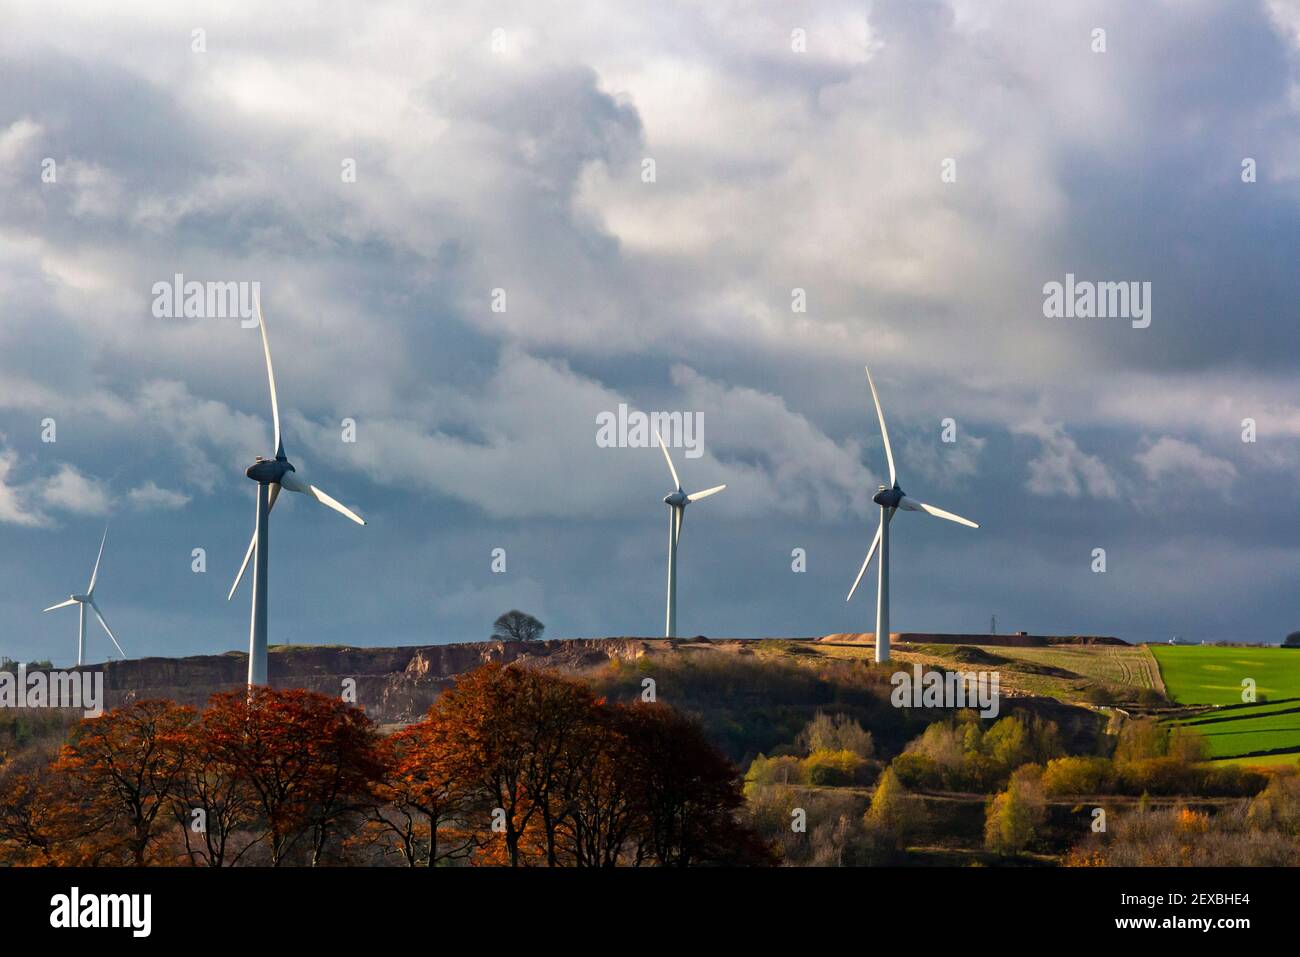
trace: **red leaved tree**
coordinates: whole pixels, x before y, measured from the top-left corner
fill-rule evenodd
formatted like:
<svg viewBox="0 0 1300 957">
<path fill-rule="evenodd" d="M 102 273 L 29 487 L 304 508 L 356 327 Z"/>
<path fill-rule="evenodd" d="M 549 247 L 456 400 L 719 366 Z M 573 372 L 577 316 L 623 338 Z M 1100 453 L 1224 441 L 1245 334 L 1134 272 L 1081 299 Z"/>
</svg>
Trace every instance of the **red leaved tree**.
<svg viewBox="0 0 1300 957">
<path fill-rule="evenodd" d="M 260 687 L 250 690 L 215 694 L 202 720 L 202 741 L 221 774 L 240 779 L 246 786 L 274 867 L 279 866 L 306 835 L 311 843 L 311 864 L 321 863 L 328 840 L 341 819 L 369 808 L 375 786 L 384 773 L 378 732 L 363 711 L 331 697 L 299 689 L 282 690 Z"/>
</svg>

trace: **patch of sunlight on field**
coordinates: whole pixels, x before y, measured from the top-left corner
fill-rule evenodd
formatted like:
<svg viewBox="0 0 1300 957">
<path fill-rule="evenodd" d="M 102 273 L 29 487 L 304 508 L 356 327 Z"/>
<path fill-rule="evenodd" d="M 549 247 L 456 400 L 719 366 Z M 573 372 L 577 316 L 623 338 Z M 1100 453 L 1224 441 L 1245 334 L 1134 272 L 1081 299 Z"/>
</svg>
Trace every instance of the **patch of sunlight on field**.
<svg viewBox="0 0 1300 957">
<path fill-rule="evenodd" d="M 1256 695 L 1275 699 L 1300 697 L 1300 651 L 1264 646 L 1257 650 L 1208 646 L 1149 645 L 1158 663 L 1170 697 L 1181 704 L 1242 704 L 1242 680 L 1254 679 Z"/>
</svg>

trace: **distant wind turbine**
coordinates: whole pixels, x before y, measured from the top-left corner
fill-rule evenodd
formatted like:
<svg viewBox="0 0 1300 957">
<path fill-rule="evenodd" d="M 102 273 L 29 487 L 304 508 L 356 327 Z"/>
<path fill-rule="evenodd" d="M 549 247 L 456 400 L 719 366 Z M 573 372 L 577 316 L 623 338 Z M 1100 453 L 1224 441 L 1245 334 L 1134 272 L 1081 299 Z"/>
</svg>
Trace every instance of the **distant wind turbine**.
<svg viewBox="0 0 1300 957">
<path fill-rule="evenodd" d="M 662 500 L 670 507 L 670 519 L 668 553 L 668 578 L 666 628 L 666 637 L 673 638 L 676 634 L 677 551 L 687 505 L 712 495 L 726 488 L 725 484 L 687 495 L 684 491 L 667 448 L 660 434 L 656 430 L 656 436 L 670 470 L 676 490 Z"/>
<path fill-rule="evenodd" d="M 889 647 L 889 526 L 896 510 L 918 511 L 974 528 L 979 527 L 976 523 L 940 508 L 914 500 L 904 493 L 897 480 L 894 459 L 880 401 L 868 367 L 866 373 L 880 424 L 884 447 L 888 463 L 890 486 L 881 485 L 872 500 L 881 507 L 880 523 L 870 548 L 846 599 L 850 601 L 878 547 L 881 555 L 878 570 L 878 595 L 875 640 L 875 662 L 886 662 L 890 660 Z"/>
<path fill-rule="evenodd" d="M 85 649 L 87 606 L 92 611 L 124 659 L 126 656 L 94 600 L 94 592 L 106 541 L 107 531 L 106 527 L 87 590 L 84 594 L 73 594 L 65 601 L 43 610 L 47 612 L 73 605 L 78 605 L 80 615 L 78 637 L 77 666 L 83 666 L 85 657 Z"/>
<path fill-rule="evenodd" d="M 308 496 L 340 513 L 360 525 L 367 524 L 358 515 L 300 476 L 284 454 L 276 388 L 266 330 L 259 300 L 257 310 L 269 384 L 274 429 L 275 457 L 269 460 L 257 455 L 255 463 L 246 470 L 246 476 L 258 483 L 255 530 L 236 578 L 228 595 L 228 601 L 232 598 L 240 583 L 251 558 L 255 555 L 248 671 L 249 687 L 267 684 L 267 601 L 269 546 L 269 515 L 282 487 Z"/>
</svg>

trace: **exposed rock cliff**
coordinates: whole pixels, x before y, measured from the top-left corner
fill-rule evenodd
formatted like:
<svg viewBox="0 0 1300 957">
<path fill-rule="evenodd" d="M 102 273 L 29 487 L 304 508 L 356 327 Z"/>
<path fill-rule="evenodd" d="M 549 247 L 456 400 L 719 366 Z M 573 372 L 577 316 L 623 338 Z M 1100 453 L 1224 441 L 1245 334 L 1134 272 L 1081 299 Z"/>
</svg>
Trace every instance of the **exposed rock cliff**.
<svg viewBox="0 0 1300 957">
<path fill-rule="evenodd" d="M 268 681 L 274 687 L 299 687 L 337 696 L 348 678 L 355 682 L 357 702 L 379 723 L 418 721 L 438 694 L 454 677 L 490 661 L 521 662 L 570 671 L 584 670 L 615 658 L 631 660 L 653 651 L 672 653 L 681 642 L 660 639 L 614 638 L 606 639 L 560 639 L 526 643 L 498 641 L 389 648 L 273 646 L 268 661 Z M 247 676 L 247 654 L 233 652 L 222 655 L 114 661 L 86 668 L 103 671 L 107 708 L 141 698 L 161 697 L 200 707 L 213 692 L 242 688 Z"/>
</svg>

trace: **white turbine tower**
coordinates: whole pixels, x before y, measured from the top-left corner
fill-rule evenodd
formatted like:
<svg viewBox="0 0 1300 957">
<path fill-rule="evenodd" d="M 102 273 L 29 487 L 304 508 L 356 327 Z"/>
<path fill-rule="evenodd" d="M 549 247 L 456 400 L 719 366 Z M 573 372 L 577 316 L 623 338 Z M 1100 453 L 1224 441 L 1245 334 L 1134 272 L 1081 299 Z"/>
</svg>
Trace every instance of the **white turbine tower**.
<svg viewBox="0 0 1300 957">
<path fill-rule="evenodd" d="M 892 451 L 880 401 L 868 367 L 866 373 L 880 424 L 884 447 L 888 463 L 890 486 L 881 485 L 873 499 L 881 508 L 880 522 L 871 546 L 846 599 L 850 601 L 878 547 L 880 558 L 878 570 L 878 595 L 875 640 L 875 662 L 889 662 L 889 527 L 896 510 L 918 511 L 974 528 L 979 527 L 976 523 L 947 511 L 908 497 L 899 486 Z"/>
<path fill-rule="evenodd" d="M 78 636 L 77 667 L 84 665 L 87 611 L 87 606 L 92 611 L 124 659 L 126 656 L 94 600 L 94 592 L 106 541 L 107 527 L 106 527 L 87 590 L 84 594 L 73 594 L 65 601 L 44 609 L 47 612 L 73 605 L 79 605 L 80 618 Z"/>
<path fill-rule="evenodd" d="M 662 436 L 656 430 L 656 436 L 672 475 L 676 490 L 662 500 L 670 507 L 670 517 L 668 555 L 668 578 L 666 624 L 666 638 L 676 637 L 677 550 L 684 519 L 685 508 L 689 504 L 712 495 L 726 488 L 725 484 L 687 495 L 684 491 Z"/>
<path fill-rule="evenodd" d="M 361 525 L 367 524 L 358 515 L 301 477 L 284 454 L 276 388 L 266 330 L 259 301 L 257 305 L 258 318 L 267 369 L 274 428 L 275 457 L 267 460 L 261 456 L 245 471 L 248 477 L 258 483 L 255 530 L 236 578 L 228 595 L 228 601 L 232 598 L 240 583 L 251 558 L 255 555 L 248 669 L 248 683 L 249 687 L 267 684 L 267 601 L 269 546 L 269 515 L 282 487 L 307 495 Z"/>
</svg>

